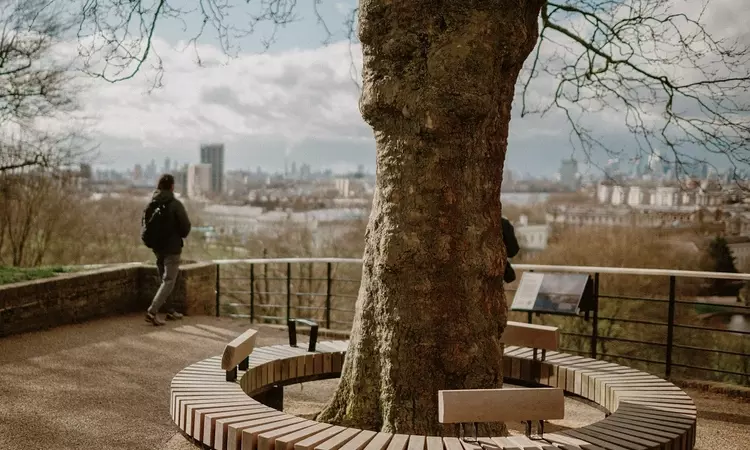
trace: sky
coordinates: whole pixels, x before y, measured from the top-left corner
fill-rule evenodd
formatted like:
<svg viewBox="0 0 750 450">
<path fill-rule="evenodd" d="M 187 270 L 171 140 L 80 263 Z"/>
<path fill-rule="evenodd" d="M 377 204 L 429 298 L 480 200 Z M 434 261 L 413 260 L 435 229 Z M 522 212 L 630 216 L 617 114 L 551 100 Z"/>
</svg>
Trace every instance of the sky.
<svg viewBox="0 0 750 450">
<path fill-rule="evenodd" d="M 183 20 L 166 19 L 158 23 L 152 44 L 163 65 L 162 86 L 152 89 L 156 74 L 153 57 L 134 78 L 114 83 L 90 79 L 82 96 L 82 114 L 92 123 L 93 137 L 100 144 L 95 166 L 102 168 L 127 169 L 138 163 L 146 164 L 153 158 L 160 168 L 165 158 L 182 163 L 198 163 L 200 143 L 222 142 L 226 145 L 226 169 L 254 169 L 259 166 L 273 170 L 283 169 L 285 161 L 310 164 L 314 168 L 332 168 L 337 171 L 351 170 L 362 164 L 372 173 L 375 162 L 375 147 L 371 129 L 361 118 L 358 109 L 357 71 L 361 65 L 361 47 L 348 41 L 346 22 L 356 1 L 324 0 L 318 9 L 332 35 L 328 39 L 324 26 L 318 23 L 311 1 L 298 2 L 295 22 L 279 31 L 267 51 L 261 43 L 270 36 L 270 26 L 260 25 L 252 35 L 232 39 L 228 57 L 214 31 L 209 28 L 193 48 L 187 42 L 196 32 L 201 23 L 199 14 L 182 14 Z M 522 173 L 550 175 L 558 170 L 561 159 L 573 156 L 582 161 L 586 157 L 569 143 L 570 128 L 561 112 L 519 117 L 520 105 L 516 102 L 511 123 L 506 166 Z M 747 37 L 748 33 L 741 18 L 750 15 L 750 1 L 714 0 L 709 21 L 725 35 Z M 615 114 L 601 113 L 590 118 L 588 124 L 601 132 L 603 141 L 618 143 L 627 137 L 620 117 Z M 243 26 L 256 1 L 233 10 L 225 23 Z M 542 79 L 532 91 L 532 98 L 548 98 L 550 93 Z M 172 7 L 194 8 L 199 0 L 171 0 Z M 73 52 L 78 43 L 71 42 L 69 51 Z M 598 162 L 606 160 L 606 155 L 598 155 Z M 598 169 L 582 167 L 582 171 Z"/>
</svg>

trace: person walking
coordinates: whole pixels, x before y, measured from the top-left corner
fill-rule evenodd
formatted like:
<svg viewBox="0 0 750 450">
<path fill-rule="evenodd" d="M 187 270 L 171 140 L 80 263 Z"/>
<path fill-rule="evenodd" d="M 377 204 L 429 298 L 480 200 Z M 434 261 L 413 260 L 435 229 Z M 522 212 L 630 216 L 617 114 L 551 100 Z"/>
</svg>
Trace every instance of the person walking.
<svg viewBox="0 0 750 450">
<path fill-rule="evenodd" d="M 512 258 L 517 255 L 520 250 L 520 247 L 516 237 L 514 228 L 511 222 L 503 216 L 501 220 L 502 228 L 502 235 L 504 244 L 506 248 L 506 252 L 507 258 Z M 506 264 L 503 277 L 505 283 L 512 283 L 516 278 L 516 274 L 509 260 L 506 260 Z"/>
<path fill-rule="evenodd" d="M 157 187 L 152 196 L 152 200 L 143 212 L 141 238 L 145 245 L 153 251 L 156 257 L 156 264 L 161 284 L 154 297 L 151 304 L 146 313 L 145 320 L 156 326 L 166 324 L 157 315 L 163 306 L 167 306 L 166 320 L 173 320 L 181 319 L 183 315 L 175 310 L 169 301 L 170 295 L 174 288 L 179 271 L 179 266 L 183 245 L 183 239 L 187 237 L 191 230 L 191 223 L 184 206 L 174 195 L 174 177 L 170 174 L 165 174 L 160 177 Z"/>
</svg>

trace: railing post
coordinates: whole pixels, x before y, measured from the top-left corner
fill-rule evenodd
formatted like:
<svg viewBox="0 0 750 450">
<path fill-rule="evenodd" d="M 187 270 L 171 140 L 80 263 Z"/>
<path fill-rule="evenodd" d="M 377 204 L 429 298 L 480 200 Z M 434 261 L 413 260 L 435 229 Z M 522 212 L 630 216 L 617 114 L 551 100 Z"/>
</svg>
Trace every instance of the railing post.
<svg viewBox="0 0 750 450">
<path fill-rule="evenodd" d="M 254 321 L 254 308 L 255 290 L 254 285 L 255 287 L 255 275 L 254 270 L 255 264 L 251 263 L 250 266 L 250 319 L 252 324 Z"/>
<path fill-rule="evenodd" d="M 593 312 L 592 323 L 591 350 L 591 358 L 595 359 L 597 357 L 598 335 L 598 321 L 600 277 L 600 273 L 595 273 L 594 276 Z"/>
<path fill-rule="evenodd" d="M 287 263 L 287 267 L 286 290 L 286 304 L 287 302 L 286 309 L 287 307 L 286 316 L 288 322 L 291 318 L 291 263 Z"/>
<path fill-rule="evenodd" d="M 326 328 L 329 329 L 331 328 L 331 308 L 332 286 L 332 263 L 328 261 L 327 266 L 327 282 L 326 295 L 325 318 Z"/>
<path fill-rule="evenodd" d="M 220 265 L 216 263 L 216 271 L 215 294 L 215 306 L 216 310 L 215 311 L 216 317 L 220 317 Z"/>
<path fill-rule="evenodd" d="M 676 298 L 676 277 L 673 275 L 669 277 L 669 301 L 668 305 L 667 332 L 666 352 L 665 363 L 665 378 L 670 378 L 672 366 L 672 355 L 674 335 L 675 314 Z"/>
<path fill-rule="evenodd" d="M 528 311 L 527 314 L 527 322 L 528 324 L 532 324 L 533 322 L 533 313 L 532 311 Z M 532 270 L 527 271 L 531 273 L 535 272 Z M 507 262 L 506 260 L 506 264 L 510 264 Z"/>
</svg>

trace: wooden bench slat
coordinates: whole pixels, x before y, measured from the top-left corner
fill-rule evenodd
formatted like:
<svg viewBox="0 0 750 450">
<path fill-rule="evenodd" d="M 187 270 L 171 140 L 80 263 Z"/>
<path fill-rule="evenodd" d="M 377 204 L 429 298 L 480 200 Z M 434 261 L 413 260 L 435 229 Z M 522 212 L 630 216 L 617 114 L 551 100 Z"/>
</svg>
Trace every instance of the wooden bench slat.
<svg viewBox="0 0 750 450">
<path fill-rule="evenodd" d="M 221 430 L 222 435 L 226 434 L 226 428 L 230 425 L 235 423 L 246 422 L 250 420 L 269 422 L 285 420 L 285 414 L 276 410 L 271 411 L 224 416 L 214 415 L 208 415 L 204 417 L 204 429 L 202 435 L 202 442 L 207 445 L 211 446 L 211 444 L 216 442 L 216 436 L 217 430 Z"/>
<path fill-rule="evenodd" d="M 257 436 L 257 446 L 258 450 L 274 450 L 276 441 L 279 437 L 316 426 L 316 422 L 300 422 L 281 428 L 262 433 Z M 248 445 L 243 442 L 243 450 L 250 445 Z"/>
<path fill-rule="evenodd" d="M 444 450 L 443 440 L 439 437 L 435 436 L 428 436 L 426 440 L 426 442 L 427 450 Z"/>
<path fill-rule="evenodd" d="M 679 438 L 679 433 L 667 432 L 656 430 L 643 426 L 643 424 L 635 424 L 615 419 L 610 420 L 611 417 L 606 420 L 595 423 L 597 426 L 607 428 L 614 430 L 629 430 L 629 432 L 640 433 L 635 436 L 640 436 L 641 435 L 658 442 L 662 443 L 677 439 Z"/>
<path fill-rule="evenodd" d="M 257 450 L 257 436 L 264 432 L 282 428 L 298 423 L 311 423 L 313 422 L 296 416 L 292 416 L 287 414 L 285 418 L 277 422 L 253 425 L 232 424 L 227 427 L 225 440 L 226 438 L 225 446 L 226 450 L 238 450 L 242 449 L 253 450 Z"/>
<path fill-rule="evenodd" d="M 446 450 L 463 450 L 463 447 L 461 443 L 460 439 L 459 439 L 455 437 L 445 437 L 443 438 L 443 442 L 445 449 Z"/>
<path fill-rule="evenodd" d="M 579 448 L 582 450 L 604 450 L 603 448 L 591 443 L 591 442 L 573 436 L 565 435 L 558 433 L 545 433 L 545 440 L 553 443 L 561 448 L 565 448 L 565 446 L 569 446 L 576 450 Z"/>
<path fill-rule="evenodd" d="M 642 448 L 648 449 L 659 448 L 659 443 L 644 436 L 640 436 L 623 429 L 614 431 L 608 427 L 601 426 L 600 423 L 595 423 L 578 429 L 578 431 L 596 433 L 602 436 L 608 437 L 608 439 L 612 439 L 615 444 L 626 446 L 638 447 L 632 450 L 639 450 Z"/>
<path fill-rule="evenodd" d="M 323 442 L 341 432 L 345 429 L 345 427 L 337 426 L 332 426 L 301 441 L 297 442 L 294 446 L 295 450 L 311 450 L 317 445 Z"/>
<path fill-rule="evenodd" d="M 426 436 L 414 435 L 410 435 L 407 446 L 407 450 L 425 450 L 426 444 Z"/>
<path fill-rule="evenodd" d="M 695 406 L 675 405 L 659 404 L 648 401 L 628 400 L 624 400 L 619 403 L 621 404 L 636 405 L 643 406 L 650 410 L 666 411 L 678 413 L 683 415 L 686 417 L 690 417 L 694 418 L 696 415 L 696 410 Z"/>
<path fill-rule="evenodd" d="M 363 430 L 351 428 L 346 428 L 346 429 L 327 440 L 319 444 L 315 448 L 315 450 L 338 450 Z"/>
<path fill-rule="evenodd" d="M 559 346 L 560 332 L 558 327 L 549 326 L 508 321 L 501 337 L 501 342 L 506 344 L 539 349 L 552 350 L 558 350 Z"/>
<path fill-rule="evenodd" d="M 528 420 L 547 420 L 564 418 L 564 394 L 562 389 L 554 388 L 521 388 L 517 389 L 444 390 L 438 392 L 438 414 L 440 423 L 500 422 Z"/>
<path fill-rule="evenodd" d="M 222 434 L 226 434 L 224 428 L 233 423 L 247 423 L 250 418 L 254 418 L 256 422 L 280 421 L 285 419 L 286 415 L 283 413 L 275 410 L 271 412 L 255 415 L 250 415 L 234 416 L 219 418 L 214 418 L 210 416 L 206 416 L 204 420 L 203 443 L 211 447 L 216 441 L 217 431 L 221 430 Z"/>
<path fill-rule="evenodd" d="M 609 440 L 605 439 L 595 433 L 590 432 L 584 433 L 580 431 L 582 429 L 577 429 L 573 430 L 566 430 L 560 433 L 582 439 L 603 448 L 607 450 L 648 450 L 641 446 L 637 446 L 634 448 L 631 446 L 626 447 L 613 443 Z"/>
<path fill-rule="evenodd" d="M 188 405 L 194 408 L 203 404 L 213 404 L 217 403 L 241 405 L 246 406 L 254 405 L 256 402 L 246 396 L 245 397 L 237 396 L 233 396 L 228 399 L 217 398 L 211 397 L 210 399 L 201 397 L 199 402 L 194 403 L 188 401 Z M 176 424 L 180 425 L 180 420 L 179 411 L 175 402 L 171 404 L 171 415 Z"/>
<path fill-rule="evenodd" d="M 227 344 L 224 350 L 221 361 L 221 368 L 226 371 L 230 370 L 237 366 L 240 362 L 250 355 L 254 348 L 257 332 L 257 330 L 249 329 L 237 337 Z"/>
<path fill-rule="evenodd" d="M 275 450 L 293 450 L 296 443 L 316 434 L 329 428 L 331 428 L 331 424 L 319 423 L 318 424 L 308 428 L 306 428 L 290 434 L 278 437 L 275 444 Z"/>
<path fill-rule="evenodd" d="M 204 424 L 208 423 L 210 429 L 212 421 L 221 418 L 231 417 L 237 415 L 250 414 L 259 410 L 255 407 L 237 406 L 225 406 L 222 408 L 216 408 L 198 411 L 197 411 L 193 420 L 193 427 L 189 435 L 202 442 L 203 438 Z M 263 412 L 266 414 L 271 414 L 273 413 Z"/>
<path fill-rule="evenodd" d="M 630 415 L 640 417 L 648 417 L 655 421 L 662 421 L 687 426 L 691 425 L 694 421 L 691 417 L 688 417 L 681 414 L 667 411 L 662 411 L 651 409 L 637 405 L 621 405 L 614 414 Z"/>
<path fill-rule="evenodd" d="M 365 447 L 364 450 L 385 450 L 389 444 L 394 434 L 388 433 L 380 432 L 375 435 Z"/>
<path fill-rule="evenodd" d="M 239 415 L 240 413 L 245 412 L 250 413 L 256 411 L 263 411 L 268 409 L 261 405 L 233 404 L 223 404 L 220 402 L 214 402 L 214 403 L 202 405 L 188 405 L 186 409 L 186 417 L 185 426 L 181 428 L 187 433 L 192 436 L 196 423 L 200 423 L 204 415 L 208 413 L 231 412 Z"/>
<path fill-rule="evenodd" d="M 650 420 L 648 418 L 632 417 L 622 414 L 616 413 L 611 415 L 605 419 L 617 423 L 629 424 L 658 432 L 664 433 L 676 437 L 681 436 L 686 427 L 679 427 L 679 425 Z"/>
<path fill-rule="evenodd" d="M 182 418 L 186 415 L 186 408 L 188 404 L 204 404 L 211 403 L 218 400 L 228 401 L 237 399 L 238 403 L 245 402 L 248 404 L 252 404 L 253 400 L 248 398 L 240 394 L 235 394 L 231 395 L 219 395 L 207 397 L 205 396 L 179 397 L 175 398 L 174 415 L 175 420 L 180 426 L 184 426 Z"/>
<path fill-rule="evenodd" d="M 233 399 L 245 401 L 249 404 L 255 402 L 242 393 L 232 390 L 233 391 L 205 392 L 176 392 L 171 395 L 172 408 L 174 417 L 182 417 L 185 413 L 187 403 L 193 404 L 210 403 L 219 400 L 226 400 Z"/>
<path fill-rule="evenodd" d="M 522 450 L 557 450 L 555 446 L 547 444 L 543 441 L 538 441 L 532 440 L 525 436 L 511 436 L 507 438 L 509 445 L 514 445 L 518 448 Z"/>
<path fill-rule="evenodd" d="M 515 443 L 511 441 L 509 437 L 494 437 L 490 439 L 494 442 L 496 447 L 502 450 L 526 450 L 524 449 L 515 445 Z M 534 447 L 537 448 L 539 447 Z"/>
<path fill-rule="evenodd" d="M 349 441 L 342 446 L 340 450 L 363 450 L 378 433 L 368 430 L 363 430 Z"/>
<path fill-rule="evenodd" d="M 256 415 L 240 416 L 230 417 L 216 420 L 214 425 L 213 438 L 207 445 L 212 445 L 217 449 L 222 449 L 226 448 L 227 442 L 227 438 L 230 432 L 230 428 L 236 431 L 238 427 L 242 429 L 257 425 L 282 423 L 277 427 L 284 427 L 290 416 L 281 412 L 277 411 L 280 414 L 271 414 L 260 417 Z"/>
<path fill-rule="evenodd" d="M 405 450 L 408 443 L 409 436 L 404 434 L 394 434 L 391 439 L 386 450 Z"/>
</svg>

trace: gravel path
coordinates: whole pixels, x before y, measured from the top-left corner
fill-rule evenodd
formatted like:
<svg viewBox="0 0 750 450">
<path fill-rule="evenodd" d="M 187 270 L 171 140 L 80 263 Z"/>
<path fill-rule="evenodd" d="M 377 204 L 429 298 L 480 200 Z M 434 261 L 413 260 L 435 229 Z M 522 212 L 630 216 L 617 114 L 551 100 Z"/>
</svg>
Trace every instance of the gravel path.
<svg viewBox="0 0 750 450">
<path fill-rule="evenodd" d="M 176 372 L 195 361 L 221 353 L 226 342 L 247 328 L 247 322 L 224 318 L 194 317 L 157 329 L 145 323 L 141 315 L 100 320 L 0 339 L 0 450 L 43 448 L 64 450 L 71 449 L 189 450 L 196 448 L 178 433 L 169 416 L 167 402 L 170 381 Z M 750 442 L 750 402 L 742 402 L 717 395 L 687 390 L 699 406 L 698 450 L 745 450 Z M 286 387 L 285 407 L 287 411 L 300 414 L 317 412 L 335 389 L 337 379 Z M 566 420 L 553 422 L 554 427 L 574 427 L 600 420 L 604 415 L 598 410 L 577 400 L 566 399 Z M 263 328 L 257 345 L 268 345 L 286 342 L 286 332 Z M 520 425 L 510 423 L 511 430 L 521 431 Z"/>
</svg>

